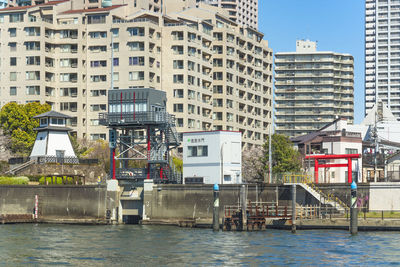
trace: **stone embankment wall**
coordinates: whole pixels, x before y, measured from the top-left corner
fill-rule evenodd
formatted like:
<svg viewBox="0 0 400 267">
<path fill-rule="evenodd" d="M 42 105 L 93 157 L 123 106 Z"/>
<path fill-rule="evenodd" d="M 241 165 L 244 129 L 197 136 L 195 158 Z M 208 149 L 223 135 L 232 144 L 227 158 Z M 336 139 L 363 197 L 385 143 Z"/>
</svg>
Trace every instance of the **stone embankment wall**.
<svg viewBox="0 0 400 267">
<path fill-rule="evenodd" d="M 84 164 L 78 165 L 64 164 L 66 165 L 54 164 L 34 164 L 19 172 L 18 171 L 18 175 L 56 175 L 60 174 L 71 175 L 84 175 L 85 177 L 86 184 L 97 184 L 98 179 L 99 175 L 103 181 L 106 179 L 107 175 L 101 166 L 97 165 L 88 165 Z"/>
<path fill-rule="evenodd" d="M 33 214 L 35 205 L 35 195 L 38 195 L 38 201 L 39 221 L 46 222 L 80 222 L 85 223 L 89 222 L 100 223 L 105 222 L 106 208 L 107 190 L 105 186 L 18 186 L 0 186 L 0 215 L 15 214 Z"/>
</svg>

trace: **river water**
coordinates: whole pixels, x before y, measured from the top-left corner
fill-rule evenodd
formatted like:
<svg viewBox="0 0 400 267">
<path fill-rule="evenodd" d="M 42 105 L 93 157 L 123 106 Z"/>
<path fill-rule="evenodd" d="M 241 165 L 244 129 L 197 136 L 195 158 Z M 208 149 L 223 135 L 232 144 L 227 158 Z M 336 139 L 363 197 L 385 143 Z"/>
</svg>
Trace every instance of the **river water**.
<svg viewBox="0 0 400 267">
<path fill-rule="evenodd" d="M 233 266 L 240 265 L 252 266 L 263 265 L 325 265 L 329 266 L 370 265 L 400 265 L 400 232 L 361 232 L 353 238 L 345 231 L 299 231 L 295 234 L 285 230 L 269 230 L 262 232 L 214 232 L 210 229 L 194 229 L 165 226 L 147 226 L 131 225 L 109 226 L 96 226 L 44 224 L 0 225 L 0 265 L 8 266 L 33 265 L 114 266 L 149 266 L 168 265 L 172 266 L 207 265 Z"/>
</svg>

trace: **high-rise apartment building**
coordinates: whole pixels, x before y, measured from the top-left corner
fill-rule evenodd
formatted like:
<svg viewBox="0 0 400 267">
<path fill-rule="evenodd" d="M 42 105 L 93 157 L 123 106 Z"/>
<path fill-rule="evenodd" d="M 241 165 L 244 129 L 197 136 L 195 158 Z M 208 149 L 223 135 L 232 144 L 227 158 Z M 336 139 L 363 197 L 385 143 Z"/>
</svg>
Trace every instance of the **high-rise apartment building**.
<svg viewBox="0 0 400 267">
<path fill-rule="evenodd" d="M 246 26 L 256 29 L 258 28 L 258 0 L 195 0 L 199 3 L 201 2 L 222 8 L 228 11 L 229 17 L 233 21 L 237 22 L 239 25 Z"/>
<path fill-rule="evenodd" d="M 365 3 L 365 93 L 365 115 L 380 100 L 391 109 L 392 113 L 400 120 L 400 0 L 366 0 Z"/>
<path fill-rule="evenodd" d="M 284 134 L 291 137 L 306 134 L 321 128 L 332 121 L 337 117 L 346 117 L 349 123 L 353 123 L 354 98 L 353 61 L 353 57 L 348 54 L 342 54 L 331 52 L 323 52 L 317 51 L 317 46 L 316 42 L 298 40 L 296 44 L 296 52 L 280 52 L 275 54 L 275 73 L 276 133 Z"/>
<path fill-rule="evenodd" d="M 53 109 L 72 116 L 70 125 L 79 138 L 106 139 L 107 129 L 99 124 L 98 113 L 107 111 L 107 92 L 111 87 L 118 88 L 153 88 L 166 91 L 168 99 L 168 111 L 176 116 L 178 132 L 206 130 L 230 130 L 242 132 L 244 146 L 260 145 L 265 142 L 271 121 L 272 51 L 260 32 L 248 27 L 239 27 L 212 7 L 205 9 L 193 7 L 166 16 L 154 11 L 158 1 L 148 1 L 146 7 L 152 7 L 151 11 L 140 6 L 139 1 L 110 5 L 104 1 L 102 6 L 87 8 L 88 2 L 61 0 L 30 6 L 0 9 L 1 59 L 0 65 L 1 81 L 0 89 L 1 105 L 13 101 L 20 103 L 37 101 L 49 103 Z"/>
</svg>

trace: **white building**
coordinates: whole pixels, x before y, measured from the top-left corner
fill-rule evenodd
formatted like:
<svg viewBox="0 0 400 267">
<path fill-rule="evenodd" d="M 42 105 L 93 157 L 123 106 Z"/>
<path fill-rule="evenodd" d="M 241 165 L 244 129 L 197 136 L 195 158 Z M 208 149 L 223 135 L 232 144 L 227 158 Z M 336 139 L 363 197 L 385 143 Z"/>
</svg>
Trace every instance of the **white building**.
<svg viewBox="0 0 400 267">
<path fill-rule="evenodd" d="M 365 3 L 365 94 L 365 115 L 369 112 L 378 101 L 378 99 L 383 101 L 391 110 L 397 119 L 400 117 L 400 26 L 400 1 L 394 0 L 366 0 Z"/>
<path fill-rule="evenodd" d="M 66 127 L 66 119 L 72 118 L 70 116 L 54 111 L 50 111 L 34 117 L 35 119 L 39 119 L 40 125 L 39 127 L 34 129 L 38 132 L 36 138 L 30 157 L 32 159 L 40 157 L 47 162 L 55 161 L 61 159 L 65 161 L 64 159 L 68 159 L 69 163 L 77 163 L 78 159 L 75 154 L 68 134 L 71 129 Z"/>
<path fill-rule="evenodd" d="M 210 131 L 206 132 L 192 132 L 183 134 L 183 184 L 201 183 L 208 184 L 235 184 L 242 183 L 241 166 L 241 133 L 230 131 Z"/>
</svg>

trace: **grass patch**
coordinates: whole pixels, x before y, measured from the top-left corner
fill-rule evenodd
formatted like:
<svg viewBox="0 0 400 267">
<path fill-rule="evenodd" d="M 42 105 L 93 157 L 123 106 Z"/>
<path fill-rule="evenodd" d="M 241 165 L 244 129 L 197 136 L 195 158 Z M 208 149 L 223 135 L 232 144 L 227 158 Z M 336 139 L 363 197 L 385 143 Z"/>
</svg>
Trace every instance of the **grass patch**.
<svg viewBox="0 0 400 267">
<path fill-rule="evenodd" d="M 383 214 L 384 219 L 387 218 L 400 218 L 400 212 L 394 211 L 384 211 Z M 365 215 L 366 218 L 382 218 L 382 212 L 377 211 L 373 211 L 371 212 L 366 212 Z M 364 212 L 360 211 L 359 211 L 358 215 L 360 218 L 364 218 Z"/>
<path fill-rule="evenodd" d="M 0 185 L 28 185 L 29 179 L 29 178 L 24 176 L 18 177 L 14 177 L 0 176 Z"/>
</svg>

